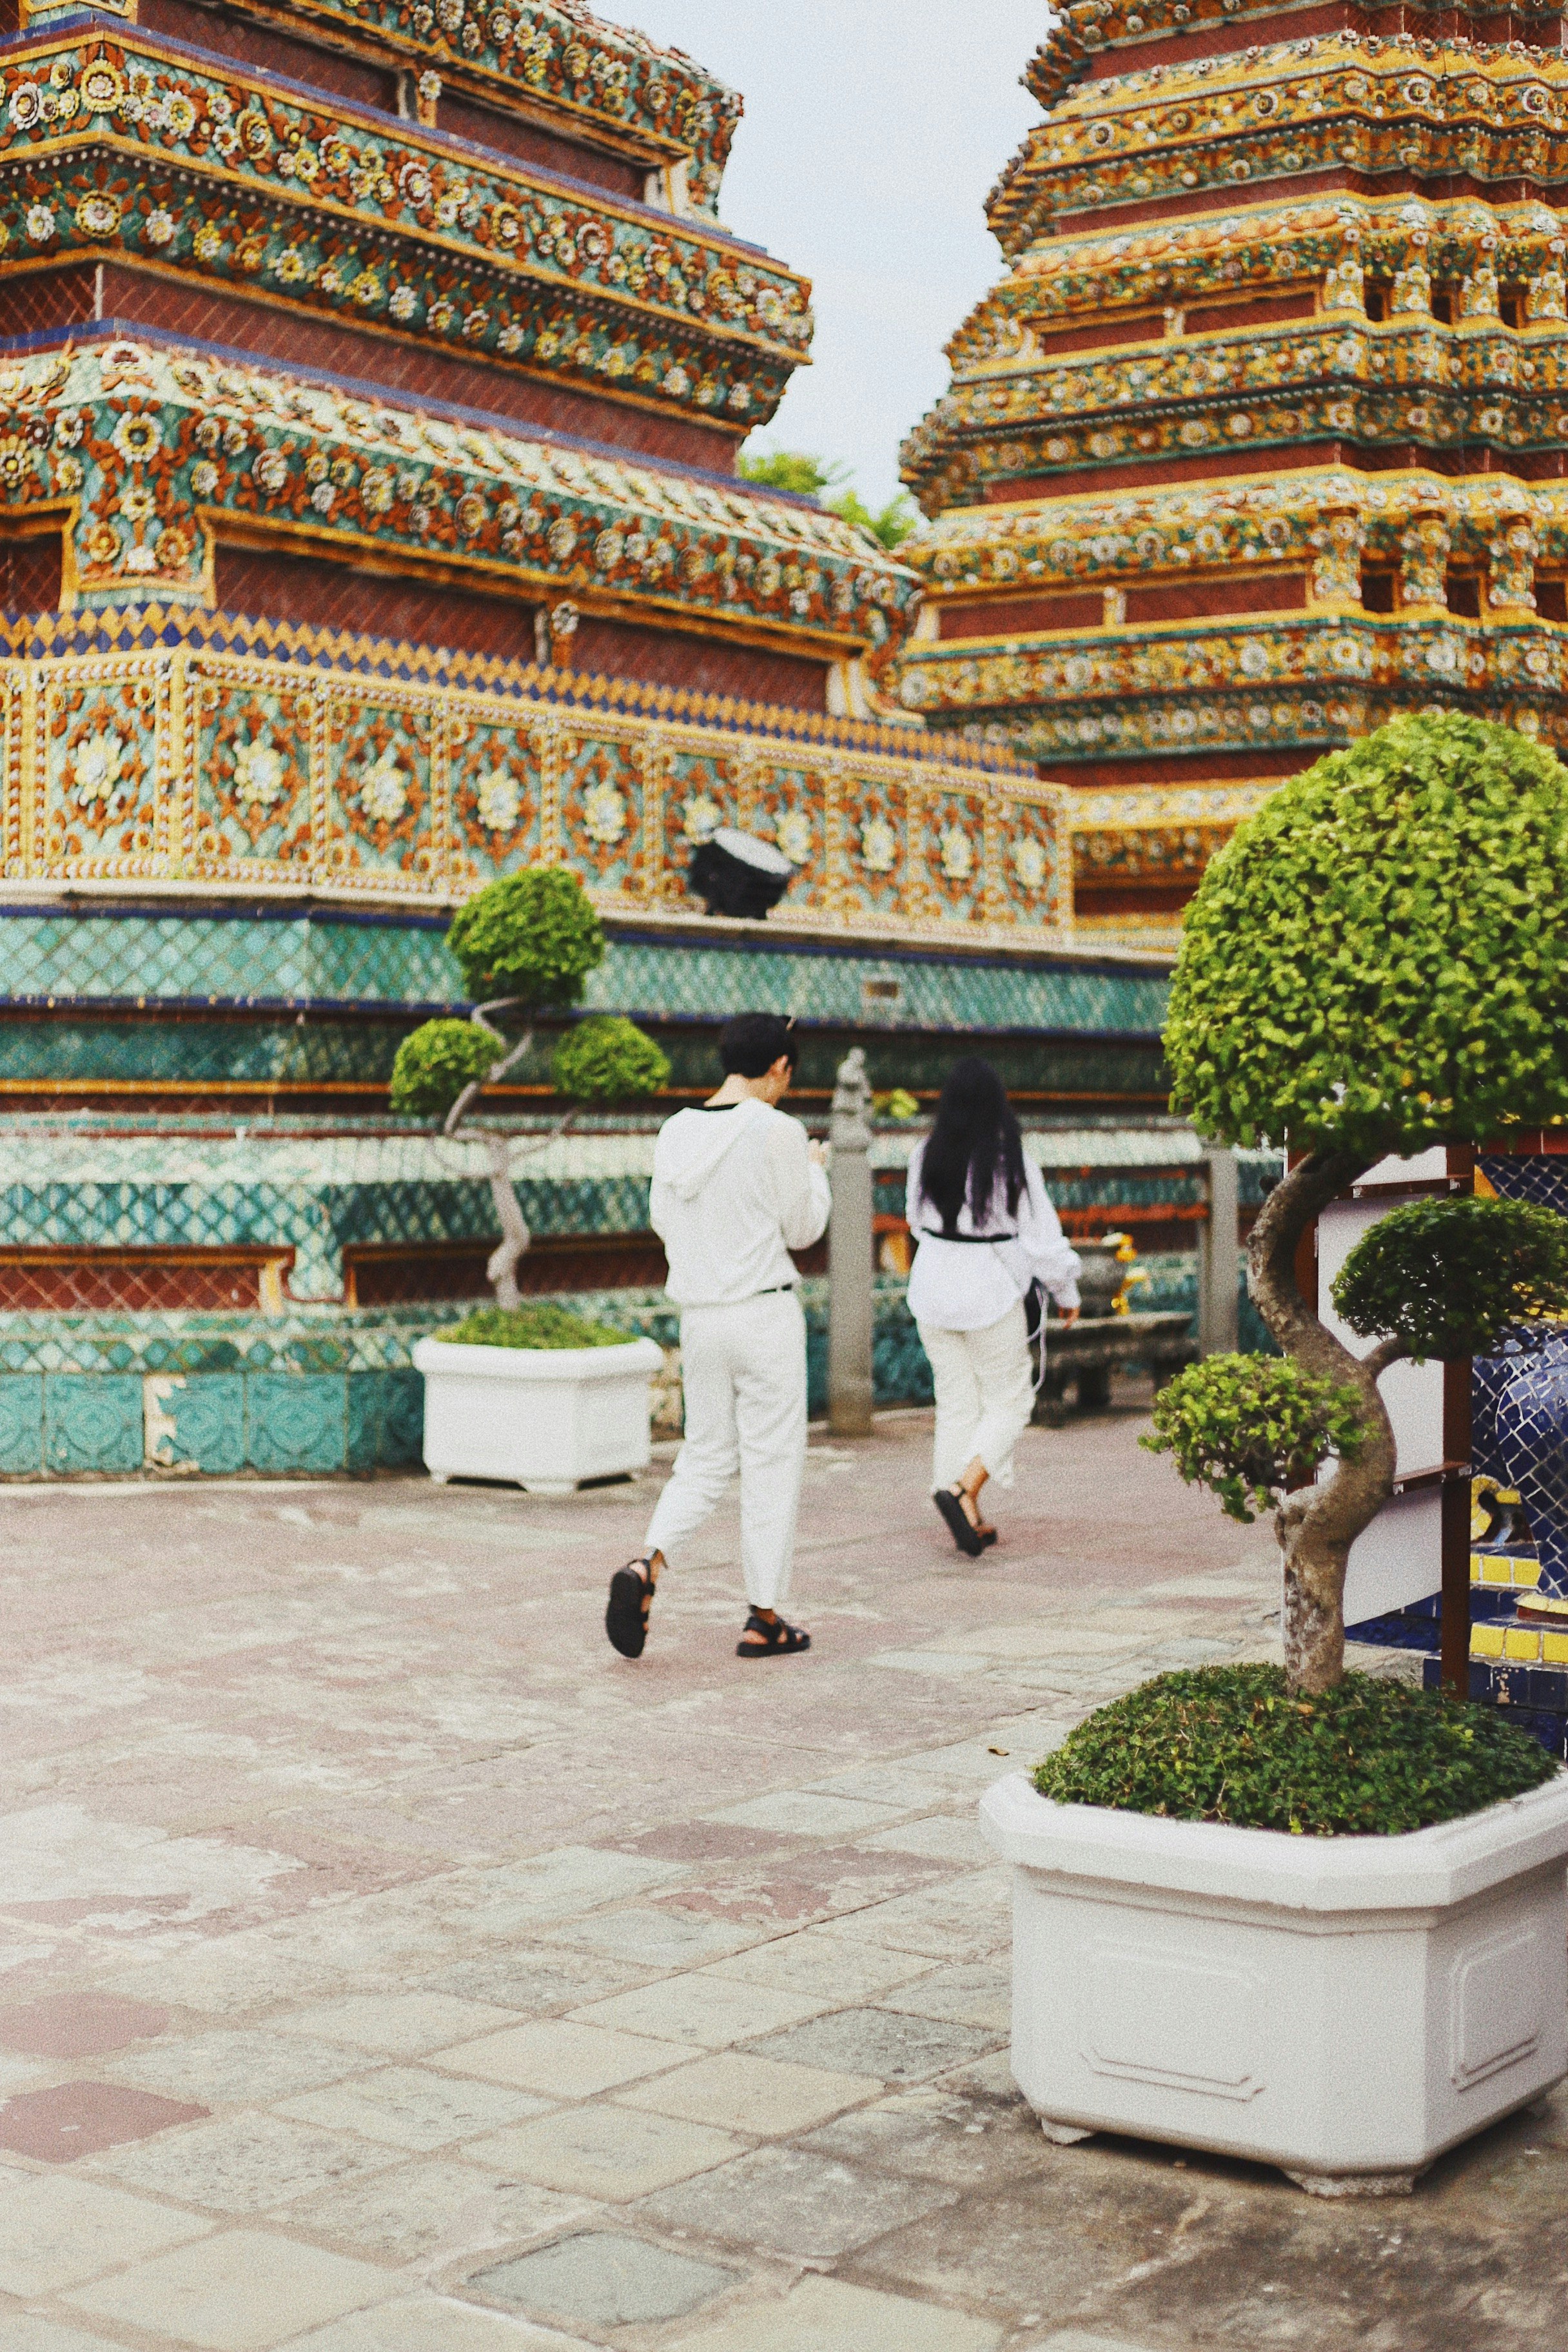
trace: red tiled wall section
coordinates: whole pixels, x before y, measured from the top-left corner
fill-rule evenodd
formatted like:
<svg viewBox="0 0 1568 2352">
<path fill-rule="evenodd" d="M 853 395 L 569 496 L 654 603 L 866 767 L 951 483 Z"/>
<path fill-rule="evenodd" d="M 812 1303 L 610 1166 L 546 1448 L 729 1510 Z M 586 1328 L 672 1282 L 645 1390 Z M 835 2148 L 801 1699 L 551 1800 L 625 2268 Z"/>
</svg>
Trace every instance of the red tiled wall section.
<svg viewBox="0 0 1568 2352">
<path fill-rule="evenodd" d="M 315 557 L 219 544 L 216 561 L 217 602 L 224 611 L 527 661 L 535 656 L 533 604 L 500 594 L 475 593 Z M 738 646 L 681 632 L 588 617 L 583 620 L 565 648 L 568 665 L 576 669 L 810 710 L 826 709 L 826 666 L 767 649 Z"/>
<path fill-rule="evenodd" d="M 1127 624 L 1252 613 L 1301 610 L 1306 603 L 1306 573 L 1270 573 L 1205 582 L 1184 582 L 1144 588 L 1130 583 L 1125 589 Z M 1101 625 L 1104 601 L 1099 592 L 990 600 L 951 605 L 942 612 L 942 638 L 975 638 L 1092 627 Z"/>
<path fill-rule="evenodd" d="M 444 131 L 522 162 L 641 201 L 644 195 L 647 174 L 644 166 L 571 142 L 535 124 L 477 102 L 444 94 L 438 104 L 437 125 Z"/>
<path fill-rule="evenodd" d="M 259 1306 L 260 1255 L 104 1252 L 0 1253 L 0 1310 L 125 1311 L 256 1309 Z"/>
<path fill-rule="evenodd" d="M 585 616 L 570 643 L 567 657 L 572 667 L 812 711 L 826 710 L 826 665 L 767 649 L 737 646 L 694 635 Z"/>
<path fill-rule="evenodd" d="M 391 1248 L 344 1253 L 348 1299 L 362 1307 L 426 1300 L 480 1298 L 489 1294 L 485 1268 L 490 1246 L 481 1244 L 432 1248 Z M 558 1291 L 663 1286 L 668 1270 L 662 1245 L 652 1234 L 550 1237 L 534 1242 L 516 1269 L 519 1287 L 526 1296 Z"/>
<path fill-rule="evenodd" d="M 396 76 L 392 72 L 223 9 L 193 5 L 193 0 L 140 0 L 136 19 L 142 28 L 224 57 L 239 66 L 252 66 L 295 79 L 319 90 L 395 114 L 397 102 Z"/>
<path fill-rule="evenodd" d="M 220 545 L 217 551 L 216 580 L 218 604 L 226 612 L 335 629 L 359 631 L 396 641 L 445 646 L 454 650 L 529 661 L 534 654 L 532 607 L 522 601 L 466 593 L 431 583 L 353 568 L 327 560 Z"/>
<path fill-rule="evenodd" d="M 62 538 L 57 530 L 31 538 L 0 541 L 0 607 L 10 614 L 33 614 L 58 610 L 60 599 L 62 571 Z"/>
<path fill-rule="evenodd" d="M 218 293 L 188 279 L 159 276 L 126 264 L 43 268 L 0 282 L 0 339 L 108 318 L 153 327 L 174 334 L 238 348 L 255 358 L 374 383 L 393 398 L 440 400 L 485 411 L 510 422 L 612 444 L 631 455 L 645 453 L 731 475 L 742 429 L 710 427 L 544 383 L 501 364 L 452 355 L 254 299 L 236 291 Z"/>
</svg>

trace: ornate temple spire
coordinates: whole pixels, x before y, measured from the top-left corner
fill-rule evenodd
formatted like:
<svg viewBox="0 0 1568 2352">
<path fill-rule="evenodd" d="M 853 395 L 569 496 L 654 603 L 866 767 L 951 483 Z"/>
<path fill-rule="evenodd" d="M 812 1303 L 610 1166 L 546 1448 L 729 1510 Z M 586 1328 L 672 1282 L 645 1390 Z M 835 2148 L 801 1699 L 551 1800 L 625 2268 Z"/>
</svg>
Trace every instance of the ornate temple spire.
<svg viewBox="0 0 1568 2352">
<path fill-rule="evenodd" d="M 1079 784 L 1077 875 L 1080 919 L 1142 927 L 1172 921 L 1211 852 L 1278 779 L 1401 709 L 1453 701 L 1561 741 L 1568 529 L 1568 356 L 1561 198 L 1568 184 L 1568 62 L 1559 49 L 1563 14 L 1243 6 L 1223 0 L 1081 0 L 1051 34 L 1026 76 L 1047 111 L 994 190 L 987 213 L 1011 268 L 952 339 L 952 387 L 906 442 L 903 471 L 934 525 L 904 551 L 925 576 L 931 600 L 900 675 L 903 702 L 931 722 L 1027 751 L 1058 780 Z"/>
</svg>

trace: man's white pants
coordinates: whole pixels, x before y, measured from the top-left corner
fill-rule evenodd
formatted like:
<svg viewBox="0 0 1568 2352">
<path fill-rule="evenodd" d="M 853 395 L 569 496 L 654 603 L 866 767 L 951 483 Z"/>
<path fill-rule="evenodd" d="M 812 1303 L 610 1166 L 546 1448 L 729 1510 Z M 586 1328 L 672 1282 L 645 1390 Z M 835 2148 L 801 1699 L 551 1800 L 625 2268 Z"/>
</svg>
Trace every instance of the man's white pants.
<svg viewBox="0 0 1568 2352">
<path fill-rule="evenodd" d="M 742 1565 L 747 1599 L 756 1608 L 777 1609 L 788 1595 L 806 1440 L 805 1323 L 797 1297 L 791 1290 L 764 1294 L 734 1305 L 687 1307 L 680 1319 L 686 1435 L 647 1532 L 645 1552 L 660 1552 L 672 1566 L 720 1502 L 738 1469 L 741 1482 Z"/>
<path fill-rule="evenodd" d="M 973 1330 L 951 1330 L 920 1322 L 917 1329 L 932 1369 L 936 1413 L 933 1455 L 933 1489 L 953 1486 L 971 1460 L 978 1456 L 993 1479 L 1005 1488 L 1013 1484 L 1013 1454 L 1018 1439 L 1030 1420 L 1034 1401 L 1034 1374 L 1023 1304 L 1019 1302 L 994 1324 Z"/>
</svg>

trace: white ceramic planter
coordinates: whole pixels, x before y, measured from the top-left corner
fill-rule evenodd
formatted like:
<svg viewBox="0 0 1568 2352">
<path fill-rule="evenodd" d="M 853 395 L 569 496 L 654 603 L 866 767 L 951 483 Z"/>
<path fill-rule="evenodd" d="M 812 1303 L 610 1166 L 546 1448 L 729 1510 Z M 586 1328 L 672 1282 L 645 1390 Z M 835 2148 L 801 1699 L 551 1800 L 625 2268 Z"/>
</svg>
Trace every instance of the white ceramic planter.
<svg viewBox="0 0 1568 2352">
<path fill-rule="evenodd" d="M 426 1338 L 416 1344 L 413 1360 L 425 1378 L 424 1460 L 435 1482 L 464 1477 L 508 1481 L 546 1496 L 569 1495 L 586 1480 L 628 1474 L 646 1466 L 650 1457 L 650 1381 L 663 1367 L 662 1350 L 647 1339 L 598 1349 L 529 1349 L 459 1345 Z"/>
<path fill-rule="evenodd" d="M 1305 2188 L 1325 2194 L 1404 2191 L 1437 2155 L 1568 2075 L 1568 1774 L 1475 1816 L 1402 1836 L 1318 1839 L 1054 1803 L 1016 1773 L 989 1789 L 980 1806 L 986 1840 L 1014 1868 L 1013 2074 L 1050 2137 L 1070 2141 L 1106 2129 L 1273 2162 Z"/>
</svg>

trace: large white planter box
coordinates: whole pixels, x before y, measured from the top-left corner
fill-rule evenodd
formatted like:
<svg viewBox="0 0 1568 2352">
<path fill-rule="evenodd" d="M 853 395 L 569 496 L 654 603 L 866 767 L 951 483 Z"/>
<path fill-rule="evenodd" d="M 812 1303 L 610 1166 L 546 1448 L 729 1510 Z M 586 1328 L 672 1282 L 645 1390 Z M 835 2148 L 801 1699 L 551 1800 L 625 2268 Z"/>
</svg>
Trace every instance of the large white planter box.
<svg viewBox="0 0 1568 2352">
<path fill-rule="evenodd" d="M 424 1459 L 434 1481 L 468 1477 L 512 1482 L 544 1496 L 571 1494 L 584 1481 L 637 1472 L 650 1460 L 650 1381 L 663 1367 L 662 1350 L 647 1339 L 599 1348 L 552 1349 L 459 1345 L 426 1338 L 415 1345 L 413 1362 L 425 1377 Z"/>
<path fill-rule="evenodd" d="M 1568 2075 L 1568 1774 L 1470 1817 L 1402 1836 L 1313 1838 L 1054 1803 L 1016 1773 L 989 1789 L 980 1806 L 985 1838 L 1014 1868 L 1013 2074 L 1050 2137 L 1069 2141 L 1106 2129 L 1268 2161 L 1320 2194 L 1405 2190 L 1437 2155 Z"/>
</svg>

